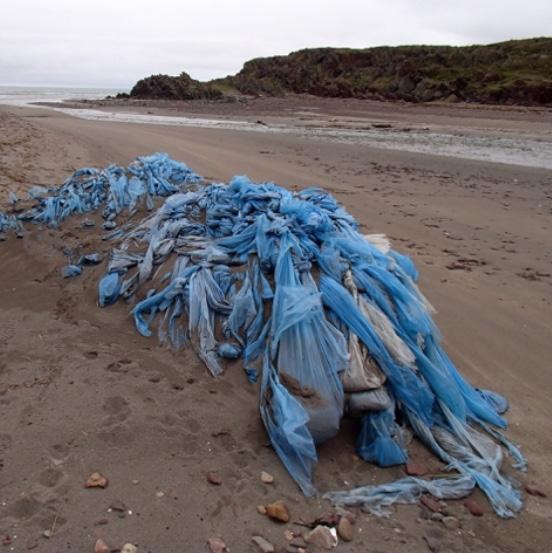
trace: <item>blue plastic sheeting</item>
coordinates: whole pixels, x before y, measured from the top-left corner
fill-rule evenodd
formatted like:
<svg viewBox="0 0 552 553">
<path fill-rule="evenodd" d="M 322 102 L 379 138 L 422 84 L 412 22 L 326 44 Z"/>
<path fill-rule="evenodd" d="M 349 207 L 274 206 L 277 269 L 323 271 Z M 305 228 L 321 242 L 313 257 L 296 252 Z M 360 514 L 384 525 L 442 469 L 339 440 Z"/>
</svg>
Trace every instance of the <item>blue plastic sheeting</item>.
<svg viewBox="0 0 552 553">
<path fill-rule="evenodd" d="M 63 277 L 66 278 L 72 278 L 78 276 L 82 273 L 82 269 L 79 265 L 75 265 L 71 264 L 63 267 L 61 271 Z"/>
<path fill-rule="evenodd" d="M 103 257 L 101 254 L 97 253 L 91 253 L 89 254 L 85 254 L 80 257 L 78 261 L 78 265 L 96 265 L 102 262 Z"/>
<path fill-rule="evenodd" d="M 47 189 L 40 187 L 32 187 L 28 195 L 38 203 L 30 209 L 18 215 L 17 219 L 56 227 L 67 217 L 76 213 L 86 213 L 102 209 L 102 217 L 111 223 L 124 209 L 133 214 L 143 199 L 148 209 L 153 209 L 153 198 L 158 197 L 165 197 L 178 192 L 192 183 L 200 182 L 201 178 L 184 164 L 173 160 L 167 154 L 157 153 L 138 158 L 126 168 L 111 165 L 102 170 L 90 168 L 79 169 L 60 186 Z M 0 231 L 2 226 L 0 214 Z"/>
<path fill-rule="evenodd" d="M 295 193 L 271 183 L 255 184 L 246 177 L 236 177 L 227 184 L 199 184 L 197 174 L 161 153 L 139 159 L 125 170 L 113 166 L 102 171 L 83 168 L 52 194 L 39 194 L 36 207 L 25 213 L 23 218 L 54 225 L 70 214 L 103 208 L 105 238 L 116 242 L 98 288 L 100 306 L 108 306 L 121 299 L 129 303 L 137 330 L 144 336 L 154 335 L 176 348 L 192 346 L 214 377 L 222 374 L 228 361 L 241 357 L 248 381 L 260 381 L 260 413 L 275 451 L 305 494 L 317 492 L 311 478 L 317 461 L 316 446 L 336 435 L 345 412 L 360 418 L 357 451 L 362 458 L 386 466 L 404 463 L 408 458 L 407 427 L 460 477 L 433 480 L 408 479 L 380 487 L 368 487 L 329 496 L 346 504 L 362 503 L 373 512 L 381 512 L 395 502 L 414 501 L 424 490 L 438 497 L 460 497 L 479 485 L 500 517 L 511 517 L 522 507 L 519 491 L 501 472 L 504 447 L 520 470 L 527 465 L 521 453 L 498 429 L 505 427 L 506 400 L 492 391 L 475 389 L 459 372 L 440 345 L 441 337 L 433 321 L 431 306 L 417 288 L 418 272 L 409 258 L 392 250 L 382 235 L 362 236 L 357 223 L 329 193 L 314 187 Z M 168 196 L 162 205 L 143 220 L 117 227 L 113 219 L 124 209 L 134 213 L 141 198 L 150 210 L 154 196 Z"/>
<path fill-rule="evenodd" d="M 8 232 L 13 232 L 19 237 L 23 237 L 23 228 L 20 222 L 15 215 L 6 213 L 0 210 L 0 240 L 5 240 Z"/>
<path fill-rule="evenodd" d="M 372 462 L 384 467 L 397 465 L 405 463 L 408 459 L 404 446 L 403 440 L 400 427 L 396 424 L 394 416 L 394 410 L 382 410 L 384 411 L 369 412 L 362 417 L 361 428 L 358 438 L 358 443 L 357 450 L 361 458 L 367 461 Z"/>
<path fill-rule="evenodd" d="M 324 497 L 337 504 L 348 506 L 360 506 L 365 510 L 377 516 L 389 516 L 390 512 L 389 507 L 394 504 L 414 504 L 419 502 L 422 494 L 427 493 L 439 499 L 458 499 L 468 496 L 473 491 L 475 483 L 469 476 L 457 476 L 457 477 L 428 480 L 412 477 L 404 478 L 388 484 L 362 486 L 351 490 L 325 493 Z"/>
<path fill-rule="evenodd" d="M 109 273 L 102 277 L 98 285 L 99 295 L 99 306 L 104 307 L 110 305 L 116 302 L 120 294 L 121 284 L 118 273 L 115 272 Z"/>
</svg>

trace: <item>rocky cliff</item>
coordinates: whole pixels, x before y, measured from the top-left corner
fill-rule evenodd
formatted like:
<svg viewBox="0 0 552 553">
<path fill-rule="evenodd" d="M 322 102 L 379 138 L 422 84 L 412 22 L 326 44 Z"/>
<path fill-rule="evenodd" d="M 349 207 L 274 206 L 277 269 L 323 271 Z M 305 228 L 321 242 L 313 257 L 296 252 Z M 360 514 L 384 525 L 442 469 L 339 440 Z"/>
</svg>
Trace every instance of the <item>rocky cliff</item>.
<svg viewBox="0 0 552 553">
<path fill-rule="evenodd" d="M 205 83 L 193 80 L 185 72 L 178 77 L 154 76 L 142 80 L 132 89 L 131 96 L 180 99 L 221 98 L 224 90 L 233 89 L 242 94 L 261 95 L 309 94 L 318 96 L 364 98 L 418 102 L 451 101 L 524 105 L 552 105 L 552 38 L 537 38 L 492 44 L 460 47 L 438 46 L 408 46 L 359 49 L 323 48 L 299 50 L 288 55 L 253 59 L 245 63 L 241 71 L 235 75 Z"/>
</svg>

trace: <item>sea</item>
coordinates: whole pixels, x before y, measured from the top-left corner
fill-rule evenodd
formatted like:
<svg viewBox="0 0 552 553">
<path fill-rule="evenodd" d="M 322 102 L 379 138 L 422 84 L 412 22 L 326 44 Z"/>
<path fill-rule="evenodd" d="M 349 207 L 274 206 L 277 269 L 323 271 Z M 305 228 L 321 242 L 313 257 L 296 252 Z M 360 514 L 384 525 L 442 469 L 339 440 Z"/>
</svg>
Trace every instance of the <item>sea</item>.
<svg viewBox="0 0 552 553">
<path fill-rule="evenodd" d="M 540 168 L 552 169 L 552 132 L 544 136 L 531 136 L 508 133 L 495 134 L 483 133 L 446 132 L 426 129 L 422 130 L 393 128 L 389 129 L 364 128 L 360 129 L 317 127 L 305 127 L 301 125 L 285 124 L 260 125 L 256 123 L 231 119 L 217 119 L 201 117 L 171 116 L 103 110 L 66 108 L 62 105 L 51 108 L 79 118 L 99 121 L 230 130 L 247 132 L 294 135 L 299 137 L 340 143 L 365 145 L 370 147 L 449 157 Z M 59 102 L 77 99 L 101 99 L 126 90 L 105 88 L 81 88 L 0 86 L 0 104 L 35 107 L 37 102 Z"/>
<path fill-rule="evenodd" d="M 109 95 L 114 95 L 120 92 L 128 92 L 121 89 L 97 88 L 54 87 L 36 86 L 4 86 L 0 85 L 0 104 L 20 106 L 32 105 L 38 102 L 62 102 L 63 100 L 84 99 L 102 99 Z"/>
</svg>

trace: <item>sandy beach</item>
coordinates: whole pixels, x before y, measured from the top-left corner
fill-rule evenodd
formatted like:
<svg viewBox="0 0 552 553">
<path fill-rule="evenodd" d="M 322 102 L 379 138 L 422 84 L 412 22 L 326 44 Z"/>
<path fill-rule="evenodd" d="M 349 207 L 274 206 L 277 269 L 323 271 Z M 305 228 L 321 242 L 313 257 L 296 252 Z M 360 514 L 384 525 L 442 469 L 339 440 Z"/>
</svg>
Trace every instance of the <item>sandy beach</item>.
<svg viewBox="0 0 552 553">
<path fill-rule="evenodd" d="M 493 389 L 510 399 L 508 436 L 521 447 L 530 464 L 527 474 L 512 473 L 523 485 L 534 485 L 549 497 L 526 496 L 521 516 L 505 522 L 494 514 L 480 491 L 473 496 L 484 508 L 484 517 L 473 517 L 460 502 L 447 501 L 446 510 L 460 520 L 460 529 L 448 529 L 419 506 L 399 507 L 391 518 L 382 520 L 357 511 L 353 542 L 339 544 L 337 552 L 439 552 L 546 553 L 552 546 L 551 406 L 552 376 L 552 177 L 545 154 L 552 137 L 552 111 L 544 109 L 414 105 L 320 99 L 314 104 L 292 99 L 230 104 L 86 105 L 97 111 L 213 118 L 265 126 L 290 124 L 302 131 L 286 133 L 81 119 L 46 108 L 0 106 L 0 198 L 6 208 L 8 191 L 23 193 L 30 184 L 60 184 L 75 169 L 85 166 L 126 165 L 138 155 L 161 151 L 183 161 L 207 179 L 225 181 L 237 173 L 296 189 L 315 184 L 332 192 L 361 223 L 364 232 L 388 234 L 396 249 L 413 257 L 421 273 L 420 287 L 435 307 L 447 350 L 461 371 L 475 386 Z M 0 532 L 11 539 L 5 551 L 90 552 L 98 536 L 110 544 L 136 543 L 139 553 L 201 552 L 212 535 L 222 537 L 233 553 L 258 551 L 250 536 L 261 535 L 285 552 L 284 529 L 298 529 L 297 524 L 277 525 L 258 513 L 255 506 L 285 498 L 295 523 L 311 521 L 329 509 L 328 502 L 303 497 L 269 446 L 258 412 L 256 387 L 248 384 L 238 362 L 215 381 L 191 351 L 171 352 L 137 333 L 122 302 L 103 310 L 97 307 L 96 285 L 102 266 L 90 268 L 77 280 L 62 280 L 59 270 L 66 263 L 62 248 L 81 246 L 88 251 L 110 251 L 98 229 L 83 229 L 75 217 L 56 230 L 30 228 L 22 241 L 11 237 L 0 245 L 2 292 L 0 299 L 0 490 Z M 462 143 L 518 144 L 515 164 L 419 152 L 304 134 L 307 126 L 353 130 L 418 132 L 457 136 Z M 383 469 L 367 464 L 354 455 L 354 423 L 345 420 L 341 435 L 320 448 L 315 480 L 320 492 L 389 480 L 403 475 L 402 468 Z M 412 457 L 438 473 L 443 466 L 418 443 L 411 444 Z M 110 478 L 107 489 L 83 489 L 83 481 L 95 470 Z M 209 485 L 204 474 L 214 470 L 223 478 L 220 486 Z M 260 482 L 261 470 L 275 475 L 272 486 Z M 527 140 L 534 144 L 527 158 L 520 155 Z"/>
</svg>

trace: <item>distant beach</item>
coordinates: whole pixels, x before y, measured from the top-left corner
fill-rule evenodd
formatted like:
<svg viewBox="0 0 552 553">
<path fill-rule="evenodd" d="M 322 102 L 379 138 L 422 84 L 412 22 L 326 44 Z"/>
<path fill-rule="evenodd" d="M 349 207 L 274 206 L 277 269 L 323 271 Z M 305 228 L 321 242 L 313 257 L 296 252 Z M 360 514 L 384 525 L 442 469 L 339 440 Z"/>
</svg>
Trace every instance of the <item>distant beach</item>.
<svg viewBox="0 0 552 553">
<path fill-rule="evenodd" d="M 293 96 L 284 99 L 274 98 L 249 99 L 248 106 L 253 115 L 245 111 L 240 103 L 193 101 L 102 101 L 107 96 L 116 94 L 116 90 L 104 89 L 8 88 L 0 87 L 0 104 L 25 106 L 41 104 L 62 112 L 85 120 L 231 130 L 264 133 L 287 134 L 308 139 L 323 140 L 348 144 L 360 144 L 378 148 L 552 169 L 552 130 L 541 125 L 523 126 L 519 117 L 520 112 L 539 117 L 545 122 L 550 121 L 552 109 L 534 108 L 473 106 L 455 107 L 440 104 L 419 105 L 399 103 L 400 108 L 393 113 L 389 108 L 391 102 L 380 102 Z M 468 124 L 458 124 L 462 118 L 468 120 Z M 255 115 L 266 116 L 264 120 L 255 119 Z"/>
</svg>

